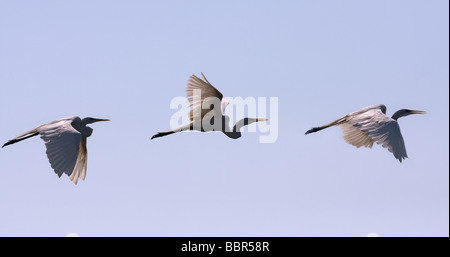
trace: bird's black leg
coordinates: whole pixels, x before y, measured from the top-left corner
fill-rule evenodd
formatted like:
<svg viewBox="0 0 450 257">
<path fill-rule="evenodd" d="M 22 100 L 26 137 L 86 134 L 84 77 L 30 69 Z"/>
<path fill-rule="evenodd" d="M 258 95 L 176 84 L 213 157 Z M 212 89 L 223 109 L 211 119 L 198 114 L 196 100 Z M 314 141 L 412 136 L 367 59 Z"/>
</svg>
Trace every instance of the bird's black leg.
<svg viewBox="0 0 450 257">
<path fill-rule="evenodd" d="M 9 140 L 9 141 L 2 146 L 3 149 L 6 146 L 14 144 L 29 138 L 39 135 L 39 134 L 40 133 L 36 132 L 32 134 L 22 138 L 18 139 Z"/>
</svg>

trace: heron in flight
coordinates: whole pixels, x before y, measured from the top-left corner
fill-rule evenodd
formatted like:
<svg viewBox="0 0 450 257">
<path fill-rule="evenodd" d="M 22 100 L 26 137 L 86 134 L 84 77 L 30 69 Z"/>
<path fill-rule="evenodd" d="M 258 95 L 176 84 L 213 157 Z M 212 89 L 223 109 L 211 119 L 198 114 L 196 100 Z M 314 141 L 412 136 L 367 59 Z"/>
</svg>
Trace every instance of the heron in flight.
<svg viewBox="0 0 450 257">
<path fill-rule="evenodd" d="M 102 121 L 110 121 L 107 119 L 103 119 L 87 118 L 81 119 L 75 116 L 73 117 L 65 118 L 42 125 L 7 142 L 2 147 L 14 144 L 29 138 L 39 135 L 44 141 L 47 149 L 46 153 L 52 168 L 59 177 L 64 173 L 68 175 L 71 181 L 77 184 L 79 177 L 83 180 L 85 179 L 87 167 L 87 138 L 92 135 L 93 129 L 86 126 L 86 125 Z"/>
<path fill-rule="evenodd" d="M 195 130 L 203 132 L 216 131 L 220 131 L 230 138 L 235 139 L 240 138 L 242 135 L 240 129 L 245 126 L 257 122 L 265 121 L 268 119 L 254 118 L 246 118 L 242 119 L 235 124 L 232 130 L 229 126 L 230 118 L 225 114 L 225 109 L 229 103 L 223 96 L 206 78 L 203 73 L 201 73 L 203 80 L 194 75 L 189 78 L 186 88 L 186 92 L 188 100 L 192 108 L 190 111 L 190 123 L 175 129 L 155 134 L 151 139 L 165 136 L 187 130 Z M 220 108 L 215 107 L 220 104 Z"/>
<path fill-rule="evenodd" d="M 329 124 L 308 130 L 305 134 L 309 134 L 336 125 L 341 127 L 344 140 L 348 143 L 357 147 L 358 148 L 362 146 L 371 148 L 374 142 L 381 145 L 393 153 L 395 158 L 402 162 L 402 160 L 408 157 L 406 151 L 404 142 L 397 119 L 413 114 L 424 114 L 427 112 L 414 110 L 402 109 L 394 113 L 390 119 L 386 114 L 386 106 L 381 104 L 373 105 L 351 113 Z"/>
</svg>

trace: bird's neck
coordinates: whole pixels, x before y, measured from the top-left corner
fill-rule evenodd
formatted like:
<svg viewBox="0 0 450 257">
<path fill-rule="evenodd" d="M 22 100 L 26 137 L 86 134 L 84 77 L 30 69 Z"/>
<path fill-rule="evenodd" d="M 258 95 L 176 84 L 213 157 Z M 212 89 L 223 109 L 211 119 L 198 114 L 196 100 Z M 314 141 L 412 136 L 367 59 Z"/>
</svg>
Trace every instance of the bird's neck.
<svg viewBox="0 0 450 257">
<path fill-rule="evenodd" d="M 402 110 L 404 109 L 400 110 L 394 113 L 391 118 L 397 121 L 398 119 L 402 117 L 407 116 L 410 114 L 408 113 L 404 110 Z"/>
<path fill-rule="evenodd" d="M 242 135 L 240 131 L 242 127 L 243 127 L 250 124 L 251 123 L 249 119 L 250 118 L 245 118 L 238 121 L 233 128 L 232 132 L 223 132 L 229 137 L 235 139 L 240 138 Z"/>
<path fill-rule="evenodd" d="M 72 127 L 76 130 L 82 134 L 82 136 L 86 137 L 90 137 L 92 135 L 93 131 L 93 129 L 89 127 L 86 126 L 86 124 L 72 123 Z"/>
<path fill-rule="evenodd" d="M 84 127 L 83 130 L 83 132 L 81 132 L 84 137 L 90 137 L 92 135 L 93 131 L 93 129 L 89 127 Z"/>
<path fill-rule="evenodd" d="M 235 139 L 240 138 L 241 136 L 241 132 L 234 132 L 236 131 L 230 132 L 224 131 L 223 133 L 230 138 Z"/>
<path fill-rule="evenodd" d="M 244 121 L 242 120 L 236 123 L 231 132 L 231 130 L 228 123 L 229 121 L 228 117 L 226 116 L 222 116 L 222 131 L 225 135 L 229 137 L 229 138 L 236 139 L 241 137 L 241 133 L 240 131 L 241 127 L 245 126 Z"/>
<path fill-rule="evenodd" d="M 255 122 L 255 120 L 254 119 L 244 118 L 240 120 L 235 124 L 235 126 L 233 128 L 233 132 L 239 132 L 240 134 L 240 129 L 243 127 Z"/>
</svg>

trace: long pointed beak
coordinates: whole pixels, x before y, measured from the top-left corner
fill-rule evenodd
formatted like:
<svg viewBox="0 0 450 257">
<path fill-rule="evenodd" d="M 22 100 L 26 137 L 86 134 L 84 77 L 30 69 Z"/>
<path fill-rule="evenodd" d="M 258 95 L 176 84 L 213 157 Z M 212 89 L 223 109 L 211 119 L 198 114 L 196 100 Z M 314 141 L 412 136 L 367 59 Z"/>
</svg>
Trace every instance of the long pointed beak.
<svg viewBox="0 0 450 257">
<path fill-rule="evenodd" d="M 412 114 L 426 114 L 426 111 L 412 110 L 408 111 Z"/>
<path fill-rule="evenodd" d="M 256 122 L 268 121 L 268 119 L 262 118 L 256 118 L 256 120 L 255 118 Z"/>
<path fill-rule="evenodd" d="M 93 119 L 94 121 L 98 122 L 107 121 L 111 121 L 108 119 Z"/>
</svg>

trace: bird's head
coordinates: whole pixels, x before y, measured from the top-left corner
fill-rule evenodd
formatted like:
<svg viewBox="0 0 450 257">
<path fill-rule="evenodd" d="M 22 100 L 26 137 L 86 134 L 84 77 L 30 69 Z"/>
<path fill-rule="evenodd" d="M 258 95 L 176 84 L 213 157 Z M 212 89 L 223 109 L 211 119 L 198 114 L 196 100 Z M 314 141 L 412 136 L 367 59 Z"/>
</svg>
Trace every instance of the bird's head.
<svg viewBox="0 0 450 257">
<path fill-rule="evenodd" d="M 426 112 L 424 111 L 414 110 L 406 109 L 402 109 L 398 111 L 392 116 L 392 119 L 397 120 L 398 118 L 408 116 L 414 114 L 426 114 Z"/>
<path fill-rule="evenodd" d="M 82 124 L 86 125 L 89 124 L 96 123 L 94 122 L 110 121 L 109 119 L 102 119 L 87 117 L 88 118 L 84 118 L 82 121 Z"/>
<path fill-rule="evenodd" d="M 253 123 L 266 121 L 269 119 L 261 118 L 245 118 L 241 121 L 243 121 L 243 124 L 241 125 L 245 126 L 249 125 Z"/>
</svg>

